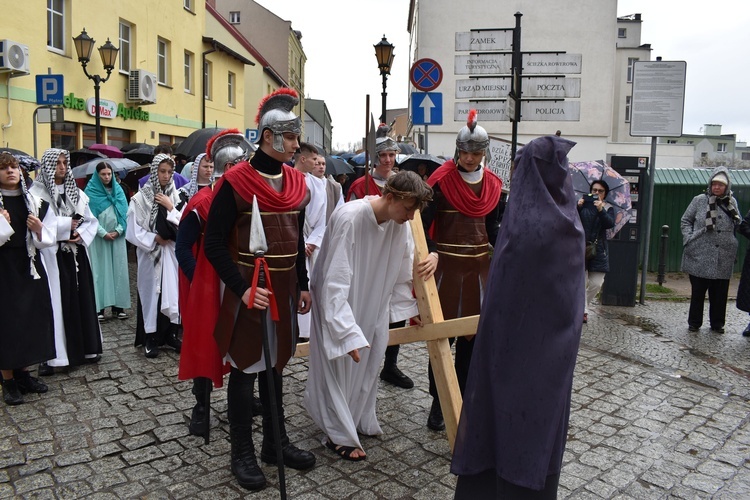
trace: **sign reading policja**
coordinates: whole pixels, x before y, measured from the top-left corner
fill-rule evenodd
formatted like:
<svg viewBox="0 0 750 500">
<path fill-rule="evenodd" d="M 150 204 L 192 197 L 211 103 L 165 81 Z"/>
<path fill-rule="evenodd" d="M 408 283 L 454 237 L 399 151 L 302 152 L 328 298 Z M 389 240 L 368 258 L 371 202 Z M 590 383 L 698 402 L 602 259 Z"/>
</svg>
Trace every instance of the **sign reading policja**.
<svg viewBox="0 0 750 500">
<path fill-rule="evenodd" d="M 657 137 L 678 137 L 682 135 L 686 73 L 686 61 L 638 61 L 634 64 L 630 132 L 630 136 Z"/>
</svg>

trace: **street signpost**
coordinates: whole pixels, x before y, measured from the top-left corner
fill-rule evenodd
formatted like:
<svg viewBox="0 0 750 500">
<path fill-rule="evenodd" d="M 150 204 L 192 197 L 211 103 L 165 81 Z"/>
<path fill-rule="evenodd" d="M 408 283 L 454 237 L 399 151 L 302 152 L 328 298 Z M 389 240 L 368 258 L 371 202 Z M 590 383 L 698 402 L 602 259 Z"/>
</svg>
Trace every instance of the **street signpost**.
<svg viewBox="0 0 750 500">
<path fill-rule="evenodd" d="M 522 94 L 527 97 L 544 98 L 579 98 L 581 90 L 581 79 L 556 76 L 538 76 L 528 77 L 524 76 L 521 80 L 521 86 Z M 511 90 L 511 77 L 480 77 L 456 80 L 455 91 L 455 99 L 504 99 Z"/>
<path fill-rule="evenodd" d="M 512 44 L 513 28 L 506 29 L 486 30 L 472 30 L 468 32 L 455 32 L 455 51 L 506 51 L 512 49 Z"/>
<path fill-rule="evenodd" d="M 412 123 L 415 125 L 442 125 L 443 121 L 443 116 L 442 93 L 434 92 L 412 92 Z"/>
<path fill-rule="evenodd" d="M 645 233 L 643 251 L 640 296 L 640 303 L 645 304 L 646 278 L 647 264 L 649 256 L 650 233 L 651 229 L 657 142 L 658 136 L 667 137 L 678 137 L 682 135 L 686 75 L 686 61 L 663 61 L 658 57 L 656 61 L 636 61 L 634 67 L 632 89 L 630 136 L 651 136 L 651 157 L 649 169 L 648 196 L 645 208 Z"/>
</svg>

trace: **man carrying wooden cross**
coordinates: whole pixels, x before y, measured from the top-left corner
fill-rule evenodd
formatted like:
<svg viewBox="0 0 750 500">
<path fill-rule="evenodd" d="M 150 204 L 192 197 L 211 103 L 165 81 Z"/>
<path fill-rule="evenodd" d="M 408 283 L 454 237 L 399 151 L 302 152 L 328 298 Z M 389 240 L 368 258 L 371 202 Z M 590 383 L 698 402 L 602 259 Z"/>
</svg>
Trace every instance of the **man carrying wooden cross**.
<svg viewBox="0 0 750 500">
<path fill-rule="evenodd" d="M 481 164 L 489 142 L 489 136 L 483 127 L 477 125 L 477 110 L 470 110 L 466 125 L 457 133 L 455 159 L 449 160 L 436 170 L 427 181 L 434 191 L 433 200 L 421 214 L 430 251 L 436 249 L 440 256 L 435 277 L 444 319 L 460 318 L 479 314 L 490 262 L 490 248 L 496 239 L 499 226 L 500 210 L 501 180 Z M 473 337 L 458 337 L 456 344 L 455 367 L 461 392 L 464 390 L 473 346 Z M 445 425 L 431 366 L 429 370 L 430 394 L 434 397 L 427 424 L 431 430 L 443 430 Z"/>
</svg>

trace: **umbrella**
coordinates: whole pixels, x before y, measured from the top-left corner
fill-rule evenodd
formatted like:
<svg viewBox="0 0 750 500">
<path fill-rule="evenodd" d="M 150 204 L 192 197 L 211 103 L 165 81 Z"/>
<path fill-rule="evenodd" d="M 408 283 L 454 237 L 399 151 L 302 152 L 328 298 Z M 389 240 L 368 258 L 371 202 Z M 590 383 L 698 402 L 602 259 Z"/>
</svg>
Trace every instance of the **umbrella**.
<svg viewBox="0 0 750 500">
<path fill-rule="evenodd" d="M 326 165 L 326 169 L 325 174 L 329 174 L 335 176 L 342 174 L 349 174 L 354 173 L 354 170 L 347 162 L 340 158 L 335 156 L 325 156 Z"/>
<path fill-rule="evenodd" d="M 76 150 L 70 152 L 70 166 L 75 167 L 84 163 L 91 160 L 101 158 L 106 158 L 106 155 L 98 151 L 92 150 L 88 148 L 84 148 Z"/>
<path fill-rule="evenodd" d="M 143 144 L 135 148 L 130 149 L 124 153 L 124 157 L 136 161 L 140 165 L 150 164 L 154 156 L 154 146 Z"/>
<path fill-rule="evenodd" d="M 125 144 L 119 149 L 124 153 L 128 152 L 130 151 L 144 147 L 149 148 L 153 151 L 154 146 L 146 143 L 127 143 L 129 144 Z"/>
<path fill-rule="evenodd" d="M 365 153 L 364 151 L 362 152 L 357 154 L 353 156 L 347 160 L 351 165 L 356 166 L 363 166 L 365 163 Z"/>
<path fill-rule="evenodd" d="M 31 155 L 23 151 L 12 148 L 0 148 L 0 152 L 6 152 L 14 156 L 18 161 L 20 166 L 28 172 L 32 172 L 36 170 L 42 166 L 39 161 Z"/>
<path fill-rule="evenodd" d="M 109 158 L 123 158 L 123 152 L 119 149 L 117 147 L 105 144 L 93 144 L 87 148 L 99 152 L 103 154 Z"/>
<path fill-rule="evenodd" d="M 187 137 L 175 148 L 174 153 L 183 155 L 190 159 L 194 159 L 199 154 L 206 152 L 206 146 L 211 137 L 226 129 L 223 128 L 205 128 L 196 130 Z"/>
<path fill-rule="evenodd" d="M 416 154 L 420 152 L 412 145 L 408 143 L 400 142 L 397 143 L 397 144 L 402 154 Z"/>
<path fill-rule="evenodd" d="M 600 180 L 605 181 L 609 188 L 605 201 L 613 207 L 615 215 L 615 227 L 606 230 L 608 239 L 612 239 L 617 232 L 630 220 L 632 207 L 629 182 L 602 160 L 596 161 L 574 162 L 569 163 L 569 168 L 574 190 L 579 194 L 588 194 L 592 183 Z"/>
<path fill-rule="evenodd" d="M 125 173 L 139 166 L 135 161 L 125 158 L 106 158 L 104 159 L 96 158 L 80 165 L 72 169 L 73 177 L 76 178 L 83 178 L 89 175 L 93 175 L 96 171 L 96 166 L 102 162 L 108 164 L 112 169 L 114 173 Z"/>
<path fill-rule="evenodd" d="M 417 154 L 408 155 L 398 164 L 399 170 L 409 170 L 419 174 L 424 177 L 425 175 L 429 176 L 440 166 L 445 162 L 433 155 L 417 153 Z M 419 172 L 419 166 L 422 164 L 426 165 L 426 169 L 424 173 Z"/>
<path fill-rule="evenodd" d="M 173 180 L 176 188 L 178 189 L 190 182 L 190 179 L 178 173 L 173 173 Z M 148 181 L 150 177 L 150 173 L 148 173 L 142 177 L 138 178 L 138 183 L 140 187 L 143 187 Z"/>
</svg>

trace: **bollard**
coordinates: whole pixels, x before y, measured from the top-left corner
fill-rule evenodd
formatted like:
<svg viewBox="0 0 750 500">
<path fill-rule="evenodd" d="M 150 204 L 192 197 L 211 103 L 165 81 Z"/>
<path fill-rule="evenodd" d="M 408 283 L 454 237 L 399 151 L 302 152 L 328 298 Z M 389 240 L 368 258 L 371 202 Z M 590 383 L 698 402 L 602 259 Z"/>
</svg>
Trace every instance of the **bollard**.
<svg viewBox="0 0 750 500">
<path fill-rule="evenodd" d="M 665 277 L 666 257 L 668 241 L 669 225 L 662 225 L 662 232 L 660 240 L 660 245 L 657 280 L 659 285 L 662 286 L 665 281 Z"/>
</svg>

